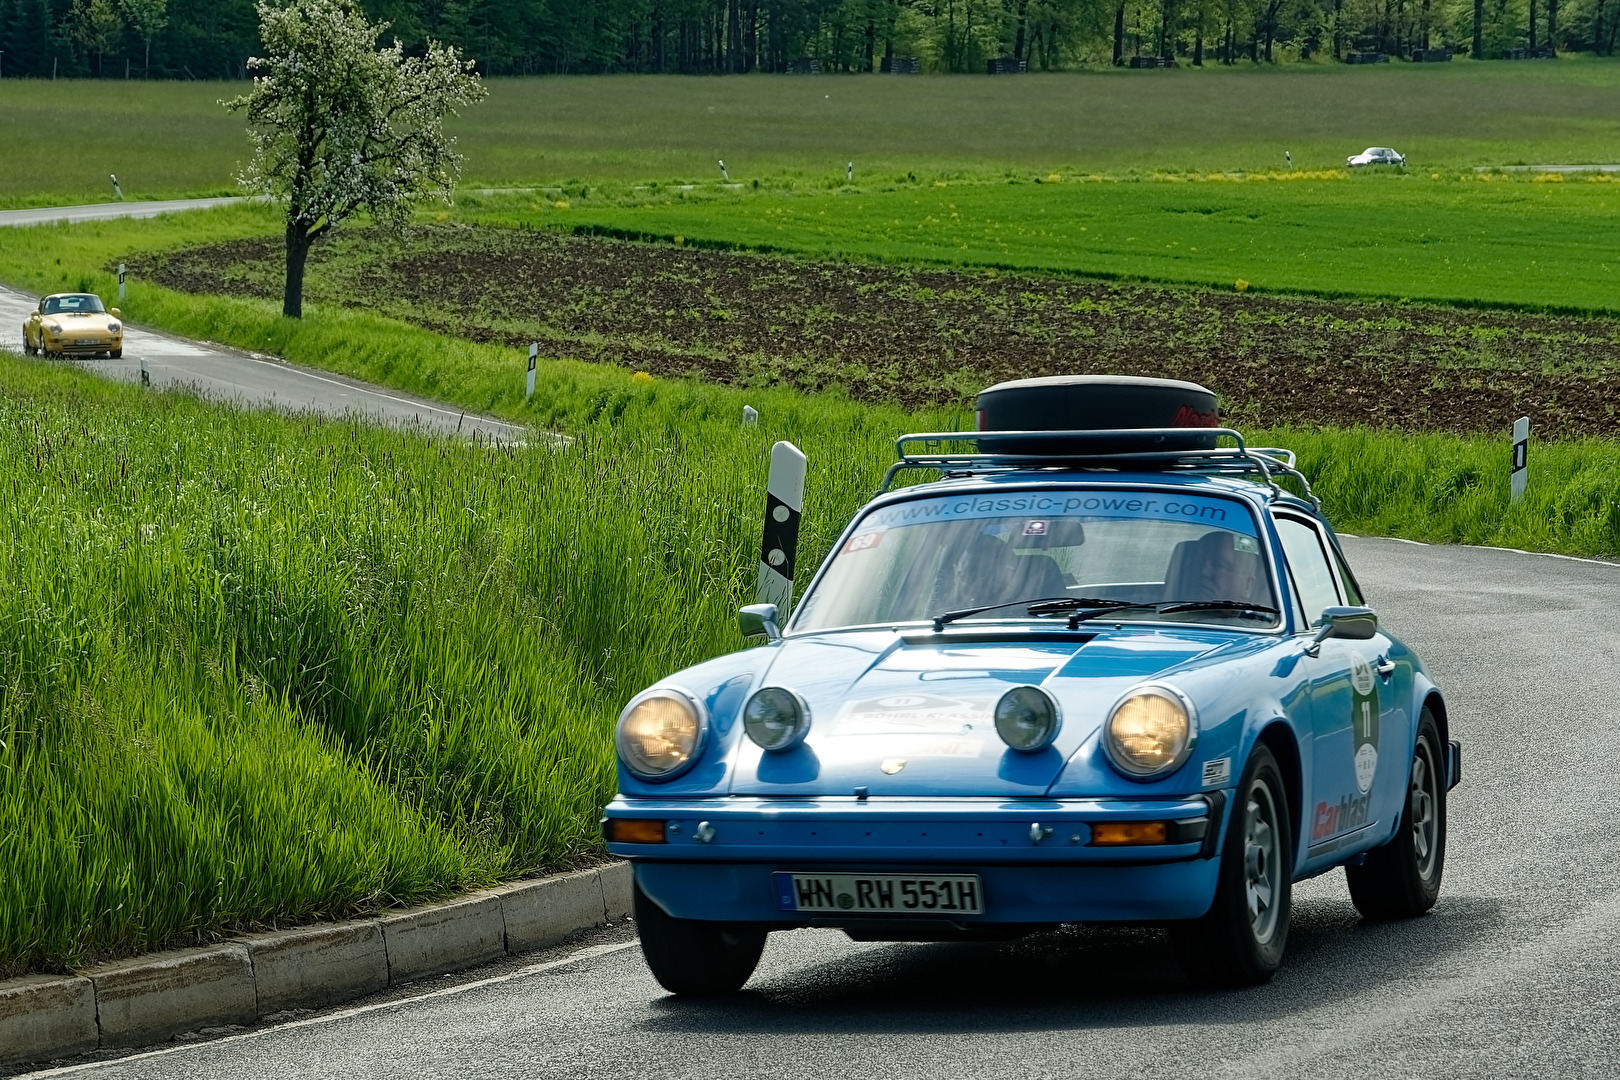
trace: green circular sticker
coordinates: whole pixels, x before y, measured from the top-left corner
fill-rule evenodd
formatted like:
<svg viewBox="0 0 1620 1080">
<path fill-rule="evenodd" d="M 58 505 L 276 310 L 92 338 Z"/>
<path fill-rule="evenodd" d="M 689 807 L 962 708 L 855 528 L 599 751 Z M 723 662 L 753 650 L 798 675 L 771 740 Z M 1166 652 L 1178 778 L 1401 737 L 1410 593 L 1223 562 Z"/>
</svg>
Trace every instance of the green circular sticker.
<svg viewBox="0 0 1620 1080">
<path fill-rule="evenodd" d="M 1370 663 L 1359 652 L 1350 651 L 1350 677 L 1352 693 L 1351 717 L 1354 769 L 1358 788 L 1363 793 L 1368 792 L 1373 782 L 1377 765 L 1379 733 L 1379 710 L 1376 681 Z"/>
</svg>

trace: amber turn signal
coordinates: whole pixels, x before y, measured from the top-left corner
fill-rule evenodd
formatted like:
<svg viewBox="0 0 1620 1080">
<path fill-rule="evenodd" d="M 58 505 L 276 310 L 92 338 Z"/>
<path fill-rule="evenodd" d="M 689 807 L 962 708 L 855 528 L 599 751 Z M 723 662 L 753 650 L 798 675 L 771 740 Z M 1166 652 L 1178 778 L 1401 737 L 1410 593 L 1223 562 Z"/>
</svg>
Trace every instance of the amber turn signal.
<svg viewBox="0 0 1620 1080">
<path fill-rule="evenodd" d="M 1131 822 L 1099 823 L 1091 826 L 1091 845 L 1098 846 L 1159 845 L 1167 843 L 1167 822 Z"/>
<path fill-rule="evenodd" d="M 665 830 L 666 822 L 662 820 L 620 819 L 614 818 L 607 821 L 607 838 L 608 842 L 650 844 L 662 844 L 666 842 Z"/>
</svg>

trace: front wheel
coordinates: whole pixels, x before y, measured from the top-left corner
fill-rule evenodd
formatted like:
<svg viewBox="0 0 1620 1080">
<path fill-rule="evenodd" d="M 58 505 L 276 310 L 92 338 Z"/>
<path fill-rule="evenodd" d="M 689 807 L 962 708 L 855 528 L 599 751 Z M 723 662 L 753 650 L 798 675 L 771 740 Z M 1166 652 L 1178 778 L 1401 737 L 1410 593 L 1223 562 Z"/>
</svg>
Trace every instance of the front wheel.
<svg viewBox="0 0 1620 1080">
<path fill-rule="evenodd" d="M 1219 874 L 1212 906 L 1202 918 L 1172 925 L 1171 939 L 1181 965 L 1194 982 L 1208 987 L 1247 987 L 1267 982 L 1281 964 L 1289 930 L 1291 913 L 1292 837 L 1287 794 L 1274 755 L 1261 743 L 1252 752 L 1234 796 L 1235 800 L 1220 860 Z"/>
<path fill-rule="evenodd" d="M 122 348 L 118 348 L 109 351 L 108 355 L 110 359 L 116 360 L 122 358 L 123 352 Z"/>
<path fill-rule="evenodd" d="M 643 893 L 638 882 L 634 889 L 634 909 L 644 958 L 659 984 L 671 993 L 685 995 L 719 995 L 733 993 L 741 989 L 756 968 L 766 940 L 766 931 L 730 924 L 674 918 Z"/>
<path fill-rule="evenodd" d="M 1423 708 L 1409 774 L 1406 800 L 1397 834 L 1385 844 L 1369 852 L 1361 865 L 1345 867 L 1352 900 L 1358 911 L 1367 919 L 1384 920 L 1414 917 L 1430 910 L 1438 899 L 1443 873 L 1446 838 L 1446 792 L 1437 722 L 1428 708 Z"/>
</svg>

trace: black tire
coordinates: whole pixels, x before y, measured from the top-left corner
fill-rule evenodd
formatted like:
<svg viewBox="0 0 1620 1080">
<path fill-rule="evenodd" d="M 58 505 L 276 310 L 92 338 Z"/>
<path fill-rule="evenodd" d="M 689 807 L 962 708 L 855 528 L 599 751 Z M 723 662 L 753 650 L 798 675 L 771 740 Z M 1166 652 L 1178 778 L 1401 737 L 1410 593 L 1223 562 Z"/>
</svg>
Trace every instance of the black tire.
<svg viewBox="0 0 1620 1080">
<path fill-rule="evenodd" d="M 1420 720 L 1400 825 L 1393 839 L 1368 853 L 1362 865 L 1345 867 L 1352 902 L 1367 919 L 1386 920 L 1415 917 L 1431 910 L 1438 898 L 1443 877 L 1446 837 L 1446 782 L 1438 726 L 1428 708 L 1424 708 Z"/>
<path fill-rule="evenodd" d="M 1248 987 L 1268 982 L 1282 962 L 1290 926 L 1293 842 L 1288 793 L 1273 754 L 1261 743 L 1252 752 L 1234 794 L 1234 802 L 1222 850 L 1214 900 L 1209 911 L 1199 919 L 1171 925 L 1171 940 L 1181 965 L 1193 982 L 1206 987 Z"/>
<path fill-rule="evenodd" d="M 724 995 L 739 991 L 754 971 L 765 945 L 766 931 L 732 924 L 673 918 L 642 892 L 637 884 L 634 889 L 634 908 L 643 956 L 658 982 L 671 993 L 682 995 Z"/>
<path fill-rule="evenodd" d="M 108 354 L 109 358 L 114 360 L 121 359 L 124 351 L 120 348 L 114 350 L 110 350 Z"/>
</svg>

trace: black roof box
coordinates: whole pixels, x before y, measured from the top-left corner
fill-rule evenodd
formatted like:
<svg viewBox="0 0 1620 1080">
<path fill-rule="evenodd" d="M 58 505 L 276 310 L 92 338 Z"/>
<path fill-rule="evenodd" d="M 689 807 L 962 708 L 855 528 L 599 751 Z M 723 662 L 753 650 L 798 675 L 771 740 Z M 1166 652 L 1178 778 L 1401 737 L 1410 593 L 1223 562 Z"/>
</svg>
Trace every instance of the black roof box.
<svg viewBox="0 0 1620 1080">
<path fill-rule="evenodd" d="M 1003 382 L 981 391 L 977 397 L 978 429 L 982 432 L 1081 431 L 1147 428 L 1187 428 L 1187 434 L 1166 433 L 1105 439 L 1067 440 L 1026 436 L 980 437 L 980 452 L 1060 456 L 1207 449 L 1217 446 L 1214 434 L 1198 430 L 1220 427 L 1217 398 L 1212 391 L 1190 382 L 1154 378 L 1104 375 L 1068 375 Z"/>
</svg>

